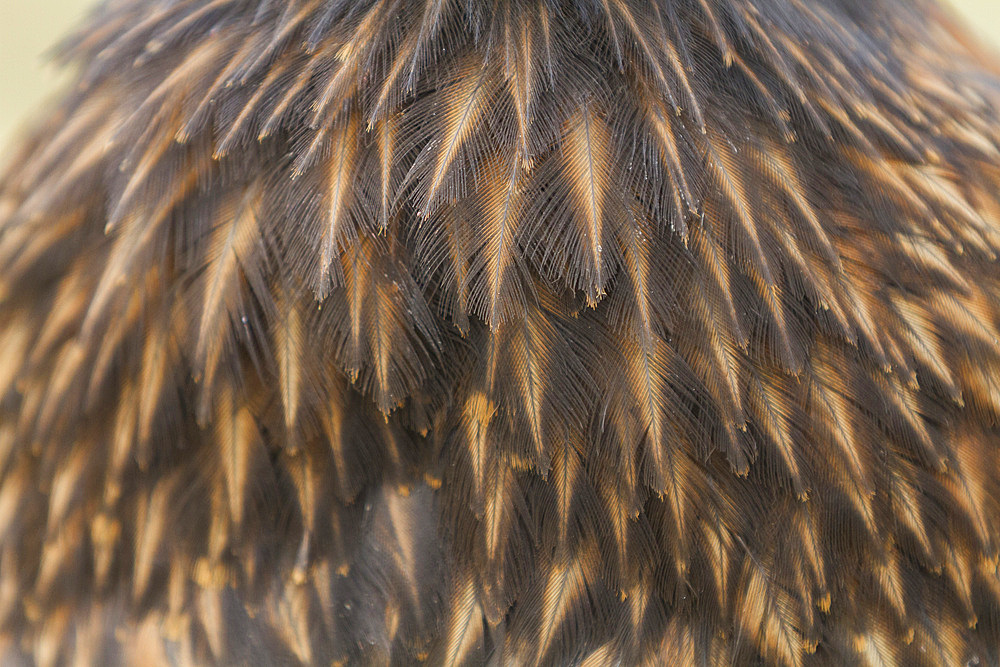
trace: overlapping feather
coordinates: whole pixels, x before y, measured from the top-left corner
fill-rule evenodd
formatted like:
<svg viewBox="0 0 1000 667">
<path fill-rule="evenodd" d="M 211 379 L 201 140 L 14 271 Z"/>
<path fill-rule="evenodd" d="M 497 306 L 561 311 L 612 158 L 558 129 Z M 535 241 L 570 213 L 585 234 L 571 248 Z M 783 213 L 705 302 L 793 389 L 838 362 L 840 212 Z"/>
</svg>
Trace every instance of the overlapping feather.
<svg viewBox="0 0 1000 667">
<path fill-rule="evenodd" d="M 931 3 L 704 0 L 453 1 L 439 0 L 124 2 L 105 4 L 64 49 L 81 70 L 79 86 L 29 140 L 0 184 L 0 630 L 4 660 L 125 662 L 142 649 L 188 662 L 298 662 L 563 663 L 714 662 L 925 664 L 999 660 L 1000 332 L 1000 198 L 1000 83 Z"/>
</svg>

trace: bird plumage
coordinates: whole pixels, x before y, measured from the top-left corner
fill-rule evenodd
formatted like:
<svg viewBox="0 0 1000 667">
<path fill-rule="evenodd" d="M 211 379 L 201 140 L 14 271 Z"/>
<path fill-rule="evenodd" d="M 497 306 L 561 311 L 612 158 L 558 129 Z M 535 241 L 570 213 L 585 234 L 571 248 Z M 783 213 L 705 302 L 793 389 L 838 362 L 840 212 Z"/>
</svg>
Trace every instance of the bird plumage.
<svg viewBox="0 0 1000 667">
<path fill-rule="evenodd" d="M 1000 661 L 1000 348 L 1000 74 L 934 3 L 799 0 L 286 0 L 107 1 L 62 49 L 79 82 L 39 124 L 0 183 L 0 626 L 6 660 L 66 662 L 550 664 L 994 664 Z"/>
</svg>

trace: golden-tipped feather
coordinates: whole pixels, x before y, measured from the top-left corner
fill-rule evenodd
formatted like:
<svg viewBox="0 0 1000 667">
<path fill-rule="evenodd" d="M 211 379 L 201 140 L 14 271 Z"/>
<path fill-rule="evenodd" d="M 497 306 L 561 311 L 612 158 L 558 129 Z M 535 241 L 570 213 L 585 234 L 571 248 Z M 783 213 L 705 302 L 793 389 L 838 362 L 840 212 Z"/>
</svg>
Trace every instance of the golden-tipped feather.
<svg viewBox="0 0 1000 667">
<path fill-rule="evenodd" d="M 1000 71 L 932 2 L 771 0 L 355 0 L 123 2 L 105 4 L 63 50 L 79 70 L 77 87 L 38 125 L 0 182 L 0 662 L 356 664 L 996 664 L 1000 659 L 1000 113 Z"/>
</svg>

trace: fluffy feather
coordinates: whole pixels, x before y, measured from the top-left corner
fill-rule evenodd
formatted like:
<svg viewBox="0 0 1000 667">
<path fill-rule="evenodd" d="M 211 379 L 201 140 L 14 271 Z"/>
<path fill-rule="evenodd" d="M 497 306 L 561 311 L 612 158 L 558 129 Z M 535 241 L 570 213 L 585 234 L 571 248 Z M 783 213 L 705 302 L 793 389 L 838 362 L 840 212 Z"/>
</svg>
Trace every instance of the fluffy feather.
<svg viewBox="0 0 1000 667">
<path fill-rule="evenodd" d="M 933 2 L 770 0 L 175 0 L 106 2 L 62 50 L 79 83 L 26 140 L 0 184 L 0 648 L 3 663 L 204 663 L 657 664 L 996 664 L 1000 659 L 1000 271 L 1000 71 Z"/>
</svg>

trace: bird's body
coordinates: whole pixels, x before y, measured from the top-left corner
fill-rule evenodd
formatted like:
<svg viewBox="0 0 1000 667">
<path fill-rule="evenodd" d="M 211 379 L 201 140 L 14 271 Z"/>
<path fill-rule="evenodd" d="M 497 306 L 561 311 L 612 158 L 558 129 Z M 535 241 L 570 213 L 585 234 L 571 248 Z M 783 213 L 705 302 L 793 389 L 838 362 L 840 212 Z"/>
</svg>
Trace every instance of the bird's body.
<svg viewBox="0 0 1000 667">
<path fill-rule="evenodd" d="M 38 128 L 0 184 L 0 632 L 4 661 L 93 663 L 426 664 L 997 664 L 1000 659 L 1000 266 L 1000 77 L 933 3 L 847 0 L 357 0 L 119 0 L 107 3 L 65 49 L 80 68 L 79 85 Z"/>
</svg>

